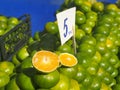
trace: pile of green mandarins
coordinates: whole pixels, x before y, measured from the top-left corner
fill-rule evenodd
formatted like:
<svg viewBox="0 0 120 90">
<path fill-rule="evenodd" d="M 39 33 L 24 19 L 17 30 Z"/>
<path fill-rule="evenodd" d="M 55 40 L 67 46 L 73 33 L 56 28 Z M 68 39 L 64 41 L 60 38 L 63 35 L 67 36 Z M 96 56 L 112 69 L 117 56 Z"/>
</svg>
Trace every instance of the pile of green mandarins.
<svg viewBox="0 0 120 90">
<path fill-rule="evenodd" d="M 28 44 L 22 48 L 13 56 L 12 61 L 14 63 L 15 67 L 14 73 L 11 78 L 10 83 L 6 84 L 6 89 L 9 90 L 10 85 L 11 87 L 15 86 L 17 89 L 15 90 L 23 89 L 30 90 L 119 90 L 120 86 L 120 52 L 120 10 L 116 4 L 106 4 L 102 2 L 97 2 L 92 3 L 88 0 L 65 0 L 65 1 L 61 6 L 57 13 L 70 8 L 72 7 L 76 7 L 76 23 L 75 30 L 76 50 L 77 54 L 74 54 L 73 43 L 72 38 L 67 41 L 64 45 L 61 45 L 60 41 L 60 37 L 58 28 L 57 21 L 55 21 L 47 22 L 43 31 L 41 32 L 36 32 L 33 37 L 30 38 Z M 37 72 L 32 64 L 32 58 L 37 51 L 39 51 L 40 50 L 46 50 L 51 51 L 59 55 L 59 54 L 64 53 L 68 53 L 72 54 L 77 58 L 78 62 L 78 64 L 73 67 L 68 67 L 70 68 L 64 69 L 67 67 L 61 67 L 56 70 L 53 72 L 45 74 Z M 53 82 L 49 82 L 48 78 L 44 78 L 44 76 L 54 76 L 53 78 Z M 56 85 L 54 84 L 51 88 L 51 86 L 55 80 L 56 81 L 57 79 Z M 58 78 L 59 77 L 58 72 L 60 75 L 60 79 L 59 81 Z M 72 84 L 68 85 L 69 81 L 71 83 Z M 32 79 L 34 75 L 36 78 Z M 70 85 L 74 85 L 71 88 Z M 27 70 L 24 68 L 28 68 Z M 71 82 L 69 79 L 70 78 Z M 50 83 L 49 85 L 47 84 Z"/>
</svg>

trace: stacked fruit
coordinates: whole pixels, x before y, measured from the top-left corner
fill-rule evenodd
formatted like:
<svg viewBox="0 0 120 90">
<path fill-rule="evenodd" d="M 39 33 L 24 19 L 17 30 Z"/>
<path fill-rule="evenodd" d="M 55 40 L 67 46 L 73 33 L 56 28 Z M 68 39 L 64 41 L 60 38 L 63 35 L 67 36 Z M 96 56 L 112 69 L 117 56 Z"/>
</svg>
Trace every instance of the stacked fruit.
<svg viewBox="0 0 120 90">
<path fill-rule="evenodd" d="M 9 75 L 10 77 L 10 81 L 8 80 L 5 85 L 1 86 L 2 89 L 9 90 L 113 90 L 119 90 L 120 84 L 120 75 L 119 71 L 120 65 L 119 55 L 120 53 L 119 49 L 120 45 L 120 9 L 114 4 L 109 4 L 105 5 L 101 2 L 95 2 L 91 4 L 88 0 L 66 0 L 61 7 L 57 12 L 59 12 L 71 7 L 75 6 L 77 7 L 76 14 L 76 24 L 75 28 L 76 50 L 78 52 L 74 55 L 73 42 L 70 38 L 65 44 L 61 46 L 57 21 L 51 22 L 47 22 L 43 31 L 44 32 L 36 32 L 33 37 L 30 38 L 27 44 L 18 51 L 13 57 L 11 62 L 14 63 L 15 68 L 14 69 L 14 73 Z"/>
<path fill-rule="evenodd" d="M 88 2 L 80 0 L 74 0 L 69 3 L 69 5 L 74 5 L 77 7 L 76 16 L 76 35 L 77 49 L 77 55 L 76 55 L 78 59 L 80 67 L 80 71 L 79 69 L 78 72 L 76 79 L 81 85 L 80 87 L 86 89 L 84 90 L 88 90 L 88 88 L 91 90 L 99 90 L 106 87 L 106 88 L 110 88 L 116 84 L 116 82 L 115 78 L 118 74 L 118 69 L 120 65 L 120 63 L 118 55 L 119 47 L 120 43 L 119 39 L 120 29 L 119 23 L 120 19 L 120 13 L 119 15 L 120 9 L 114 4 L 109 4 L 105 6 L 103 3 L 99 2 L 93 3 L 92 5 Z M 66 7 L 68 6 L 64 4 L 62 10 Z"/>
<path fill-rule="evenodd" d="M 60 90 L 58 89 L 65 90 L 69 90 L 67 89 L 74 90 L 79 90 L 79 85 L 77 81 L 73 78 L 76 76 L 78 68 L 77 69 L 77 64 L 78 60 L 77 59 L 74 55 L 67 53 L 63 53 L 59 54 L 59 55 L 53 52 L 46 50 L 42 50 L 35 52 L 30 53 L 27 51 L 28 47 L 26 46 L 25 46 L 22 48 L 13 56 L 12 61 L 14 63 L 15 67 L 14 72 L 10 78 L 10 80 L 5 87 L 2 87 L 6 90 Z"/>
<path fill-rule="evenodd" d="M 18 23 L 19 25 L 19 20 L 15 17 L 8 17 L 1 15 L 0 16 L 0 36 L 4 35 L 6 33 L 16 26 Z"/>
<path fill-rule="evenodd" d="M 4 88 L 9 82 L 12 75 L 14 71 L 13 71 L 15 67 L 13 63 L 8 61 L 4 61 L 0 62 L 0 90 L 4 90 Z"/>
</svg>

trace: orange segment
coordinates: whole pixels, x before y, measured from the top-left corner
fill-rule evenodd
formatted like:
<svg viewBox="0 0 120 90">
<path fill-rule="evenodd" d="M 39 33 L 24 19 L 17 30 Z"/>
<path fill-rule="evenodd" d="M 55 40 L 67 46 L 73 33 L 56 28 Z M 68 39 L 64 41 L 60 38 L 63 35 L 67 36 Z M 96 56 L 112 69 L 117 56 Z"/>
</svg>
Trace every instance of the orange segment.
<svg viewBox="0 0 120 90">
<path fill-rule="evenodd" d="M 69 66 L 67 67 L 75 66 L 78 62 L 77 58 L 73 55 L 68 53 L 61 53 L 59 56 L 60 63 L 64 66 Z"/>
<path fill-rule="evenodd" d="M 35 68 L 40 71 L 43 72 L 48 73 L 46 72 L 51 72 L 55 70 L 56 70 L 59 65 L 58 55 L 50 51 L 41 50 L 43 51 L 39 51 L 35 53 L 32 59 L 32 63 Z"/>
</svg>

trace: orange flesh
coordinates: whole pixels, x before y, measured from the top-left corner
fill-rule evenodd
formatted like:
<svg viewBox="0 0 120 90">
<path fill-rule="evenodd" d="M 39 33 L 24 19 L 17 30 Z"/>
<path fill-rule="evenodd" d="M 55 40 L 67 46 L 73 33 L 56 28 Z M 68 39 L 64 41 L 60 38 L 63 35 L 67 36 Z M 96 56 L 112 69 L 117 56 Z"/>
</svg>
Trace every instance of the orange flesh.
<svg viewBox="0 0 120 90">
<path fill-rule="evenodd" d="M 58 57 L 57 54 L 54 53 L 49 51 L 40 51 L 36 53 L 33 57 L 32 62 L 34 67 L 38 70 L 44 72 L 50 72 L 56 69 L 59 65 Z"/>
<path fill-rule="evenodd" d="M 63 54 L 60 54 L 59 58 L 62 65 L 67 66 L 72 66 L 76 65 L 78 61 L 77 61 L 76 57 L 71 54 L 65 53 L 61 53 Z"/>
</svg>

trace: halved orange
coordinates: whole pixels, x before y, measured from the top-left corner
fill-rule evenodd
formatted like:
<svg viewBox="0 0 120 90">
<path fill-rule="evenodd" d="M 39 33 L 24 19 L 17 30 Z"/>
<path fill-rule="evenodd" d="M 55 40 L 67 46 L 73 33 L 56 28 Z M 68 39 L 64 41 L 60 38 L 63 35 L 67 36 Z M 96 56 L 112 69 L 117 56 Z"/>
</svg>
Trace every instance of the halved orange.
<svg viewBox="0 0 120 90">
<path fill-rule="evenodd" d="M 61 53 L 59 56 L 59 60 L 61 64 L 61 65 L 71 67 L 71 66 L 75 66 L 78 62 L 77 58 L 72 54 L 68 53 Z"/>
<path fill-rule="evenodd" d="M 59 62 L 58 55 L 53 52 L 44 50 L 42 50 L 37 52 L 36 52 L 32 58 L 32 63 L 35 68 L 40 71 L 46 73 L 52 72 L 52 71 L 56 70 L 59 65 Z"/>
</svg>

